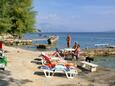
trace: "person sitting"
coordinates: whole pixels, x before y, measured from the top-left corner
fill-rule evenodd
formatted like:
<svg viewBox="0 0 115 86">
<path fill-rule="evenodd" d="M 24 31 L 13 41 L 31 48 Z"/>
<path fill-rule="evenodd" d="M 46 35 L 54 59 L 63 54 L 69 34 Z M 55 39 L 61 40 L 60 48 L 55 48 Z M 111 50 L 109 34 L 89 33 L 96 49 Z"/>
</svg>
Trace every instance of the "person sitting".
<svg viewBox="0 0 115 86">
<path fill-rule="evenodd" d="M 77 42 L 75 42 L 73 47 L 71 48 L 76 49 L 78 46 Z"/>
<path fill-rule="evenodd" d="M 44 65 L 46 65 L 50 68 L 54 68 L 57 63 L 53 61 L 49 61 L 51 62 L 48 62 Z"/>
<path fill-rule="evenodd" d="M 72 58 L 73 60 L 75 55 L 76 59 L 77 60 L 78 60 L 80 53 L 80 46 L 79 43 L 75 50 L 76 51 L 72 52 Z"/>
</svg>

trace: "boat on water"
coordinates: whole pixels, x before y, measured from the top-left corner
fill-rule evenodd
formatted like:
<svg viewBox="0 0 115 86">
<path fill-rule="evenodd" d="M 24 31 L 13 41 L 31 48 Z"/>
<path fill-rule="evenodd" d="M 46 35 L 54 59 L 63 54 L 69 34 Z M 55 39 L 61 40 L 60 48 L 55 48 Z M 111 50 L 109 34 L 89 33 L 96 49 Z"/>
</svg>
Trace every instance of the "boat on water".
<svg viewBox="0 0 115 86">
<path fill-rule="evenodd" d="M 48 41 L 48 44 L 52 44 L 56 43 L 59 38 L 59 36 L 50 36 L 47 41 Z"/>
<path fill-rule="evenodd" d="M 50 36 L 47 40 L 48 44 L 34 44 L 35 47 L 36 45 L 37 49 L 49 49 L 55 45 L 59 38 L 59 36 L 58 36 L 52 35 L 54 36 Z"/>
</svg>

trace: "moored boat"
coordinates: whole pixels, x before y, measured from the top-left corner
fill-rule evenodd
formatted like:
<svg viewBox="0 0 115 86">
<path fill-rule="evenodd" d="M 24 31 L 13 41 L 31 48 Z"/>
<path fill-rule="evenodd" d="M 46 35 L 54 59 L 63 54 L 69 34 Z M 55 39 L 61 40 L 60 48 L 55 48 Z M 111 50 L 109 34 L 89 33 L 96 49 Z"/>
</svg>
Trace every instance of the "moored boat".
<svg viewBox="0 0 115 86">
<path fill-rule="evenodd" d="M 47 41 L 48 41 L 48 44 L 52 44 L 56 43 L 59 38 L 59 36 L 50 36 Z"/>
</svg>

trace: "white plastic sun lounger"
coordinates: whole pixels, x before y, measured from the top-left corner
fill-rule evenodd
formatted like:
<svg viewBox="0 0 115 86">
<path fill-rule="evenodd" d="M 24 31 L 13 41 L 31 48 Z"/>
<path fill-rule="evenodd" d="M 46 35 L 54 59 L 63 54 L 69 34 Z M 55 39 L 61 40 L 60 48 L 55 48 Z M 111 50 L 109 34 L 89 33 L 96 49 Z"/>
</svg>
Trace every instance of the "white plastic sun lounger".
<svg viewBox="0 0 115 86">
<path fill-rule="evenodd" d="M 47 66 L 42 66 L 41 69 L 44 73 L 45 77 L 52 77 L 53 75 L 53 70 L 52 70 Z"/>
<path fill-rule="evenodd" d="M 65 73 L 67 78 L 71 78 L 71 79 L 75 77 L 76 77 L 77 73 L 78 74 L 77 70 L 73 69 L 69 69 L 69 71 L 65 66 L 61 65 L 56 65 L 54 69 L 54 74 L 53 75 L 56 73 Z"/>
</svg>

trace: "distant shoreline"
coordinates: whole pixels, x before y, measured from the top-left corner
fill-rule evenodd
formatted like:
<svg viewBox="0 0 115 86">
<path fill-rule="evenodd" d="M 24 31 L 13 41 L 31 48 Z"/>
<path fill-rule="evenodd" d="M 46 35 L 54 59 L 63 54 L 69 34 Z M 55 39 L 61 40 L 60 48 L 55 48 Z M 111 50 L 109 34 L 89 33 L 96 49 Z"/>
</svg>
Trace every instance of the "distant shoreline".
<svg viewBox="0 0 115 86">
<path fill-rule="evenodd" d="M 90 32 L 47 32 L 43 31 L 45 32 L 34 32 L 37 33 L 115 33 L 115 30 L 114 32 L 110 31 L 106 31 L 98 32 L 92 32 L 94 31 Z"/>
</svg>

